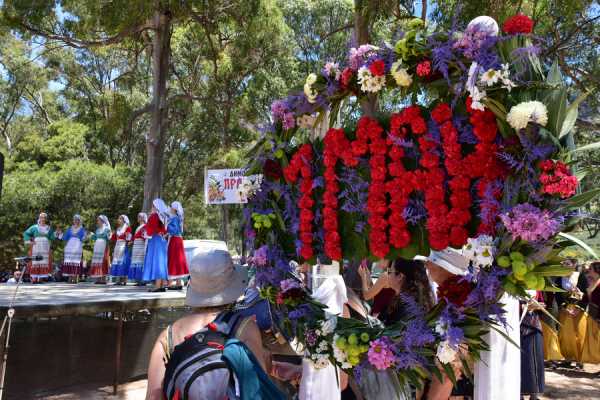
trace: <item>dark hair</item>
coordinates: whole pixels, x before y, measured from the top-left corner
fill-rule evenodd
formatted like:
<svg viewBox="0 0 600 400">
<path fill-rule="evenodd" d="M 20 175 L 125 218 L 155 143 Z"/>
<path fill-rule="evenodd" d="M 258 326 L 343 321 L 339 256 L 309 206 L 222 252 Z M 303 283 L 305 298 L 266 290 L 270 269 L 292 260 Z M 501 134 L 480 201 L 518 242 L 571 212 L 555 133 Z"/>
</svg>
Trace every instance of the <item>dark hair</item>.
<svg viewBox="0 0 600 400">
<path fill-rule="evenodd" d="M 597 260 L 590 263 L 590 270 L 592 270 L 595 272 L 600 274 L 600 260 Z"/>
<path fill-rule="evenodd" d="M 394 261 L 393 266 L 394 271 L 396 274 L 401 273 L 405 276 L 403 286 L 401 290 L 401 294 L 407 295 L 412 297 L 427 311 L 433 307 L 434 301 L 430 285 L 423 262 L 416 260 L 410 260 L 399 258 Z"/>
<path fill-rule="evenodd" d="M 348 262 L 348 265 L 344 269 L 342 274 L 345 283 L 347 287 L 351 289 L 362 298 L 362 281 L 360 275 L 358 271 L 361 264 L 361 260 L 352 260 Z M 369 264 L 367 264 L 367 268 L 369 268 Z"/>
</svg>

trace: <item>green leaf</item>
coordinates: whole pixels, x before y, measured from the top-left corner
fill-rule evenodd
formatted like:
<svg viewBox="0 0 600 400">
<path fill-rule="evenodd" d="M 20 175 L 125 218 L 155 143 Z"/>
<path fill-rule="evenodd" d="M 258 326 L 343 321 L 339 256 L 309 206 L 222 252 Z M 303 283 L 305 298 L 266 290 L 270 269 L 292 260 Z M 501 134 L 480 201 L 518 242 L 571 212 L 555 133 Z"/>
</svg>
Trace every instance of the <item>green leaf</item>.
<svg viewBox="0 0 600 400">
<path fill-rule="evenodd" d="M 451 380 L 454 385 L 456 385 L 456 377 L 453 370 L 452 366 L 449 364 L 444 364 L 446 363 L 442 364 L 444 370 L 449 379 Z"/>
<path fill-rule="evenodd" d="M 600 193 L 600 188 L 596 188 L 590 190 L 583 193 L 578 194 L 568 199 L 567 204 L 567 208 L 578 208 L 584 206 L 596 198 Z"/>
<path fill-rule="evenodd" d="M 555 59 L 554 61 L 551 68 L 548 73 L 547 77 L 546 82 L 551 85 L 559 85 L 563 83 L 562 75 L 559 68 L 557 59 L 556 61 Z"/>
<path fill-rule="evenodd" d="M 578 108 L 581 103 L 588 95 L 592 93 L 592 91 L 589 91 L 578 96 L 577 99 L 570 104 L 566 111 L 566 114 L 564 119 L 559 133 L 559 138 L 560 138 L 566 135 L 572 130 L 575 125 L 578 115 Z"/>
<path fill-rule="evenodd" d="M 578 245 L 589 253 L 593 258 L 597 259 L 598 257 L 597 253 L 588 245 L 583 241 L 578 238 L 563 232 L 560 232 L 559 235 L 569 240 Z"/>
<path fill-rule="evenodd" d="M 539 276 L 546 276 L 550 277 L 557 276 L 569 276 L 574 270 L 571 268 L 560 265 L 547 265 L 545 266 L 539 266 L 535 268 L 532 272 Z"/>
<path fill-rule="evenodd" d="M 588 151 L 593 150 L 600 149 L 600 142 L 596 142 L 594 143 L 588 144 L 573 150 L 571 151 L 573 152 L 577 152 Z"/>
</svg>

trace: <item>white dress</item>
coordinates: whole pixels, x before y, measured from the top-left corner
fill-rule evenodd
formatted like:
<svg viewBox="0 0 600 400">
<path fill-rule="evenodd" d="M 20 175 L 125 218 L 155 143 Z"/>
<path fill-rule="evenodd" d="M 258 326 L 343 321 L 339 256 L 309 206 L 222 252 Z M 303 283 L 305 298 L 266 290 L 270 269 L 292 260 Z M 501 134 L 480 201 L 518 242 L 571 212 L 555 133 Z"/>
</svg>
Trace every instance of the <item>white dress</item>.
<svg viewBox="0 0 600 400">
<path fill-rule="evenodd" d="M 305 358 L 303 364 L 302 378 L 300 383 L 299 396 L 300 400 L 337 400 L 341 399 L 341 391 L 339 385 L 339 381 L 338 370 L 330 362 L 326 367 L 317 369 L 312 361 Z M 324 281 L 314 292 L 312 297 L 317 301 L 327 306 L 326 314 L 333 316 L 342 314 L 344 304 L 347 302 L 347 296 L 346 287 L 341 275 L 327 277 Z"/>
<path fill-rule="evenodd" d="M 505 315 L 507 322 L 507 335 L 515 344 L 508 342 L 505 337 L 493 329 L 485 338 L 490 348 L 490 352 L 481 352 L 481 360 L 475 364 L 474 400 L 518 400 L 520 396 L 520 380 L 521 376 L 520 365 L 521 358 L 520 353 L 520 334 L 519 302 L 517 298 L 505 293 L 500 301 L 504 304 Z"/>
</svg>

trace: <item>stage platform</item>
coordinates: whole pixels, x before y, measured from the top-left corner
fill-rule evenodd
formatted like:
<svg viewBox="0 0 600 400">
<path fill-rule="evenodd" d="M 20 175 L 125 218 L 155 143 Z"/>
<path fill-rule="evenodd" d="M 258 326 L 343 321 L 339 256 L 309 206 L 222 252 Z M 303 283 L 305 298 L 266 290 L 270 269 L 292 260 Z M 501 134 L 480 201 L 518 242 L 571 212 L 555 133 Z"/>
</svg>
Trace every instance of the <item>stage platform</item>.
<svg viewBox="0 0 600 400">
<path fill-rule="evenodd" d="M 183 307 L 185 299 L 185 290 L 160 292 L 154 293 L 148 292 L 148 287 L 128 285 L 127 286 L 107 285 L 99 285 L 91 283 L 68 284 L 64 283 L 45 283 L 43 284 L 23 284 L 19 286 L 14 306 L 16 318 L 33 317 L 46 317 L 87 315 L 115 311 L 119 312 L 176 307 Z M 8 308 L 15 291 L 16 285 L 0 284 L 0 313 L 4 314 Z"/>
</svg>

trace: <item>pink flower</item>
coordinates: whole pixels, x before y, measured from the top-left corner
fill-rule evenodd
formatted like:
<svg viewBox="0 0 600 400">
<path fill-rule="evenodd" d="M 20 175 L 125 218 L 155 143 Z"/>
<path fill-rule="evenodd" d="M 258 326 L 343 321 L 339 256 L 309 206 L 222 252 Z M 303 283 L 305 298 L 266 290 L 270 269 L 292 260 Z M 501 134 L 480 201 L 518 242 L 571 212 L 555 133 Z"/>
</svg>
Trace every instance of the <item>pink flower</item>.
<svg viewBox="0 0 600 400">
<path fill-rule="evenodd" d="M 368 360 L 376 369 L 380 370 L 384 370 L 390 368 L 396 361 L 396 356 L 393 351 L 393 344 L 389 338 L 385 336 L 371 342 L 370 347 L 368 351 Z"/>
</svg>

